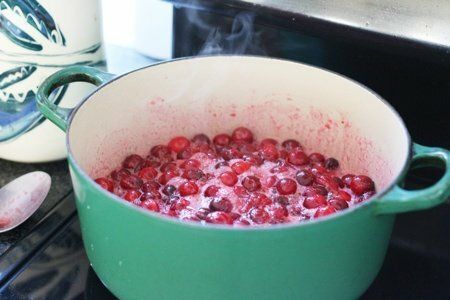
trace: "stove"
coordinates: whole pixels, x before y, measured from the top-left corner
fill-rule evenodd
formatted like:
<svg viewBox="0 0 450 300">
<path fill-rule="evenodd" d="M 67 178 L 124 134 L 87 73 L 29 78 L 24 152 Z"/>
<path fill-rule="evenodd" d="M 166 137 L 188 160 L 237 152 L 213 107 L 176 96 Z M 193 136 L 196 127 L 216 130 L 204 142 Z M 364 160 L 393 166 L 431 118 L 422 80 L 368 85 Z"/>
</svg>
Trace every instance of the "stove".
<svg viewBox="0 0 450 300">
<path fill-rule="evenodd" d="M 436 19 L 419 20 L 420 16 L 408 6 L 407 1 L 396 1 L 404 6 L 395 6 L 393 1 L 380 1 L 361 8 L 366 1 L 354 0 L 356 11 L 365 12 L 364 18 L 349 14 L 342 1 L 233 0 L 227 1 L 168 1 L 174 3 L 174 39 L 173 56 L 178 57 L 202 54 L 233 53 L 262 55 L 290 59 L 326 68 L 348 76 L 370 87 L 387 99 L 399 112 L 406 122 L 414 142 L 450 148 L 450 123 L 448 119 L 450 92 L 450 55 L 449 24 L 442 26 L 440 17 L 450 10 L 449 3 L 442 1 L 429 1 L 432 7 L 421 7 L 427 4 L 414 4 L 431 16 L 436 15 Z M 9 233 L 0 235 L 0 299 L 115 299 L 91 268 L 83 246 L 66 162 L 33 165 L 12 163 L 0 160 L 0 186 L 23 173 L 35 170 L 44 170 L 52 175 L 53 183 L 51 191 L 43 206 L 28 221 Z M 378 276 L 362 299 L 394 298 L 399 299 L 450 299 L 450 235 L 450 202 L 430 210 L 404 214 L 398 216 L 384 264 Z M 108 65 L 113 72 L 119 73 L 152 63 L 153 60 L 126 49 L 107 47 Z M 412 189 L 431 185 L 443 172 L 435 169 L 420 169 L 409 172 L 405 182 L 406 187 Z M 412 24 L 421 24 L 423 30 L 409 30 Z M 237 47 L 246 41 L 245 47 Z M 380 20 L 380 14 L 386 18 Z"/>
</svg>

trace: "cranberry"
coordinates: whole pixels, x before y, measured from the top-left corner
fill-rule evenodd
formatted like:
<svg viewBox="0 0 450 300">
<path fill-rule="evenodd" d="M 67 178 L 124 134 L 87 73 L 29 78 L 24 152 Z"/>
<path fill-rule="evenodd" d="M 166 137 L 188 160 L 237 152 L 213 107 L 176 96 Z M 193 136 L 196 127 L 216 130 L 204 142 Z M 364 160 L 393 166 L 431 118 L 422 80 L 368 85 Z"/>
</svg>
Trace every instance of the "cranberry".
<svg viewBox="0 0 450 300">
<path fill-rule="evenodd" d="M 312 162 L 323 162 L 325 161 L 325 157 L 322 154 L 318 153 L 313 153 L 309 155 L 309 160 Z"/>
<path fill-rule="evenodd" d="M 352 180 L 355 176 L 356 175 L 351 174 L 347 174 L 343 176 L 342 179 L 342 180 L 347 187 L 350 187 L 350 184 Z"/>
<path fill-rule="evenodd" d="M 327 172 L 327 170 L 323 167 L 319 165 L 315 164 L 314 165 L 311 169 L 311 172 L 315 175 L 326 174 Z"/>
<path fill-rule="evenodd" d="M 285 140 L 282 144 L 282 147 L 286 149 L 288 151 L 295 150 L 293 149 L 301 148 L 301 147 L 300 143 L 296 140 L 292 139 L 287 139 L 289 140 Z"/>
<path fill-rule="evenodd" d="M 240 226 L 249 226 L 250 224 L 250 222 L 245 219 L 241 218 L 234 223 L 234 224 Z"/>
<path fill-rule="evenodd" d="M 183 162 L 180 166 L 180 168 L 187 170 L 192 169 L 199 169 L 201 165 L 200 161 L 199 161 L 195 159 L 187 159 L 187 160 Z"/>
<path fill-rule="evenodd" d="M 357 195 L 361 195 L 367 192 L 374 191 L 375 189 L 375 185 L 371 178 L 367 176 L 361 175 L 360 175 L 353 177 L 353 178 L 350 183 L 350 189 Z"/>
<path fill-rule="evenodd" d="M 274 139 L 270 138 L 265 138 L 267 139 L 263 139 L 260 144 L 260 146 L 262 146 L 266 144 L 271 144 L 275 146 L 279 143 Z"/>
<path fill-rule="evenodd" d="M 137 199 L 141 196 L 141 193 L 139 191 L 135 190 L 130 190 L 126 192 L 124 196 L 124 199 L 130 202 L 131 202 Z"/>
<path fill-rule="evenodd" d="M 120 170 L 115 170 L 112 172 L 111 173 L 111 178 L 114 180 L 119 181 L 121 180 L 123 176 L 128 175 L 132 174 L 131 173 L 129 170 L 125 169 L 118 169 Z"/>
<path fill-rule="evenodd" d="M 230 141 L 231 141 L 231 137 L 229 135 L 225 134 L 218 134 L 220 135 L 216 135 L 213 140 L 213 143 L 218 146 L 225 146 L 229 145 Z"/>
<path fill-rule="evenodd" d="M 288 153 L 288 161 L 292 164 L 298 166 L 303 165 L 308 163 L 308 156 L 302 151 L 298 149 L 295 149 Z"/>
<path fill-rule="evenodd" d="M 193 143 L 198 144 L 210 144 L 210 140 L 208 136 L 204 134 L 196 134 L 191 140 Z"/>
<path fill-rule="evenodd" d="M 314 186 L 312 187 L 308 187 L 304 190 L 303 195 L 306 196 L 311 196 L 317 194 L 324 195 L 325 197 L 328 193 L 327 189 L 322 186 Z"/>
<path fill-rule="evenodd" d="M 283 196 L 276 196 L 274 200 L 275 202 L 281 204 L 279 205 L 287 206 L 289 203 L 289 199 L 287 197 Z"/>
<path fill-rule="evenodd" d="M 164 194 L 168 196 L 170 196 L 176 192 L 176 187 L 172 185 L 167 185 L 163 187 L 162 192 Z"/>
<path fill-rule="evenodd" d="M 170 170 L 174 171 L 178 169 L 177 165 L 175 163 L 171 162 L 167 163 L 165 163 L 161 165 L 160 170 L 161 172 L 165 172 L 169 170 Z"/>
<path fill-rule="evenodd" d="M 209 208 L 213 211 L 221 211 L 229 213 L 232 210 L 233 206 L 231 202 L 231 201 L 224 197 L 215 197 L 210 203 Z"/>
<path fill-rule="evenodd" d="M 189 147 L 186 148 L 182 150 L 178 153 L 177 154 L 177 159 L 187 159 L 189 158 L 195 153 L 193 149 Z"/>
<path fill-rule="evenodd" d="M 234 142 L 241 142 L 252 143 L 253 141 L 253 133 L 248 129 L 244 127 L 237 127 L 233 132 L 231 137 Z"/>
<path fill-rule="evenodd" d="M 331 206 L 324 206 L 326 207 L 322 207 L 318 208 L 318 209 L 314 215 L 314 218 L 317 218 L 329 215 L 334 213 L 337 211 Z"/>
<path fill-rule="evenodd" d="M 234 194 L 236 194 L 239 198 L 243 198 L 248 197 L 248 193 L 246 189 L 244 187 L 240 186 L 234 186 L 233 190 Z"/>
<path fill-rule="evenodd" d="M 284 206 L 277 204 L 272 204 L 266 208 L 266 210 L 273 221 L 280 222 L 284 220 L 288 215 L 288 211 L 285 206 Z"/>
<path fill-rule="evenodd" d="M 104 189 L 110 191 L 108 192 L 113 192 L 114 190 L 114 183 L 110 180 L 106 178 L 102 177 L 103 178 L 99 178 L 95 179 L 95 182 L 99 185 Z"/>
<path fill-rule="evenodd" d="M 269 205 L 273 203 L 265 194 L 257 193 L 256 193 L 252 195 L 250 200 L 255 206 L 262 207 Z"/>
<path fill-rule="evenodd" d="M 259 190 L 261 187 L 261 183 L 258 177 L 254 176 L 247 176 L 242 180 L 242 184 L 244 188 L 251 192 L 253 192 Z"/>
<path fill-rule="evenodd" d="M 254 208 L 250 210 L 249 215 L 252 221 L 256 223 L 257 224 L 262 224 L 268 222 L 270 217 L 268 213 L 263 209 L 259 208 Z"/>
<path fill-rule="evenodd" d="M 338 168 L 339 166 L 339 161 L 334 158 L 331 157 L 325 160 L 325 167 L 330 170 L 334 170 Z"/>
<path fill-rule="evenodd" d="M 321 186 L 324 186 L 329 190 L 337 191 L 339 189 L 339 185 L 333 179 L 333 178 L 327 175 L 319 175 L 315 177 L 315 183 Z"/>
<path fill-rule="evenodd" d="M 133 155 L 130 155 L 123 161 L 122 166 L 123 168 L 130 169 L 134 170 L 136 167 L 144 162 L 144 159 L 140 156 L 136 154 L 131 154 Z"/>
<path fill-rule="evenodd" d="M 332 176 L 332 180 L 336 182 L 338 184 L 339 188 L 344 188 L 345 186 L 344 182 L 338 177 L 334 176 L 333 178 Z"/>
<path fill-rule="evenodd" d="M 341 190 L 337 192 L 338 193 L 333 194 L 333 198 L 339 199 L 347 202 L 351 201 L 351 195 L 344 191 Z"/>
<path fill-rule="evenodd" d="M 220 211 L 216 211 L 207 215 L 205 220 L 210 223 L 217 224 L 229 224 L 229 225 L 233 224 L 233 220 L 231 216 L 228 214 L 224 212 Z"/>
<path fill-rule="evenodd" d="M 142 179 L 135 175 L 124 175 L 120 181 L 120 186 L 125 189 L 139 189 L 143 184 L 143 183 Z"/>
<path fill-rule="evenodd" d="M 232 170 L 237 174 L 241 174 L 248 170 L 250 168 L 250 164 L 249 164 L 246 162 L 242 161 L 238 161 L 231 165 Z"/>
<path fill-rule="evenodd" d="M 144 192 L 157 191 L 159 190 L 160 184 L 155 181 L 147 181 L 149 182 L 145 182 L 142 186 L 142 189 Z"/>
<path fill-rule="evenodd" d="M 303 205 L 304 207 L 309 209 L 318 208 L 316 207 L 327 205 L 327 201 L 325 196 L 319 194 L 315 194 L 305 198 Z"/>
<path fill-rule="evenodd" d="M 150 167 L 146 167 L 142 169 L 138 172 L 138 175 L 141 179 L 146 180 L 152 180 L 156 177 L 158 173 L 155 169 L 156 168 Z"/>
<path fill-rule="evenodd" d="M 255 166 L 258 166 L 262 164 L 264 160 L 263 159 L 260 155 L 256 154 L 248 154 L 243 156 L 244 161 L 245 161 Z"/>
<path fill-rule="evenodd" d="M 143 168 L 147 167 L 151 167 L 156 168 L 160 166 L 161 164 L 162 163 L 158 160 L 154 159 L 146 159 L 143 165 Z"/>
<path fill-rule="evenodd" d="M 162 197 L 158 190 L 152 190 L 148 192 L 144 192 L 140 198 L 141 201 L 145 201 L 151 199 L 161 199 Z"/>
<path fill-rule="evenodd" d="M 278 150 L 275 145 L 270 144 L 266 144 L 262 146 L 260 152 L 262 156 L 265 160 L 274 161 L 275 161 L 279 158 L 279 154 Z"/>
<path fill-rule="evenodd" d="M 291 179 L 287 178 L 282 178 L 276 185 L 276 187 L 279 194 L 284 195 L 294 194 L 295 193 L 297 189 L 297 185 L 295 181 Z"/>
<path fill-rule="evenodd" d="M 163 185 L 164 185 L 170 180 L 173 178 L 177 177 L 179 175 L 178 171 L 168 170 L 164 172 L 160 175 L 159 179 L 159 183 Z"/>
<path fill-rule="evenodd" d="M 238 158 L 242 158 L 243 155 L 242 154 L 239 150 L 233 147 L 224 147 L 220 149 L 219 153 L 220 155 L 223 159 L 228 161 L 229 160 Z"/>
<path fill-rule="evenodd" d="M 347 202 L 345 200 L 338 198 L 333 198 L 329 200 L 329 204 L 335 208 L 337 210 L 341 210 L 345 209 L 349 207 Z"/>
<path fill-rule="evenodd" d="M 190 142 L 187 138 L 182 136 L 178 136 L 178 137 L 173 138 L 168 144 L 169 149 L 176 153 L 178 153 L 185 149 L 189 147 L 190 143 Z"/>
<path fill-rule="evenodd" d="M 305 170 L 301 170 L 296 173 L 296 179 L 299 184 L 303 186 L 308 186 L 312 184 L 314 180 L 314 176 L 311 171 Z"/>
<path fill-rule="evenodd" d="M 161 159 L 162 158 L 167 157 L 171 155 L 171 151 L 170 150 L 167 146 L 163 145 L 157 145 L 152 148 L 150 152 L 153 156 Z"/>
<path fill-rule="evenodd" d="M 245 143 L 239 145 L 239 151 L 245 154 L 251 154 L 257 150 L 257 149 L 253 144 L 249 144 Z"/>
<path fill-rule="evenodd" d="M 158 203 L 156 201 L 149 199 L 151 200 L 142 201 L 140 204 L 140 206 L 148 210 L 156 212 L 159 212 L 160 210 Z"/>
<path fill-rule="evenodd" d="M 190 203 L 188 200 L 181 198 L 176 198 L 172 199 L 170 207 L 171 210 L 179 211 L 182 210 L 187 207 Z"/>
<path fill-rule="evenodd" d="M 205 178 L 206 176 L 201 170 L 197 169 L 191 169 L 184 171 L 182 175 L 183 178 L 193 180 L 197 180 Z"/>
<path fill-rule="evenodd" d="M 237 183 L 238 179 L 235 173 L 230 171 L 227 171 L 220 174 L 219 177 L 223 184 L 227 186 L 233 186 Z"/>
<path fill-rule="evenodd" d="M 197 193 L 198 193 L 199 188 L 198 187 L 195 183 L 191 181 L 187 181 L 180 185 L 178 189 L 181 196 L 184 196 L 193 195 Z"/>
<path fill-rule="evenodd" d="M 212 186 L 209 186 L 205 189 L 204 194 L 205 197 L 215 197 L 217 194 L 219 190 L 220 189 L 216 186 L 214 185 L 210 185 Z"/>
<path fill-rule="evenodd" d="M 273 175 L 271 176 L 270 176 L 266 178 L 265 179 L 263 183 L 264 186 L 267 187 L 271 187 L 276 183 L 277 177 Z"/>
</svg>

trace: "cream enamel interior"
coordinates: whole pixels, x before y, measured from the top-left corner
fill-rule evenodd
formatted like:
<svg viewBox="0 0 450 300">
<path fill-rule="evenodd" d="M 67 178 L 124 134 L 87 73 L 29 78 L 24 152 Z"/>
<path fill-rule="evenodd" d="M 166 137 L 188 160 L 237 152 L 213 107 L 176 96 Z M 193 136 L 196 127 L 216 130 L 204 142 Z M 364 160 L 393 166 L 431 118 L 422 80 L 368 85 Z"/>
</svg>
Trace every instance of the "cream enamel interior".
<svg viewBox="0 0 450 300">
<path fill-rule="evenodd" d="M 91 96 L 77 111 L 70 126 L 69 141 L 72 153 L 77 163 L 92 177 L 103 176 L 119 165 L 125 156 L 131 153 L 147 154 L 151 146 L 161 143 L 167 143 L 169 138 L 178 135 L 192 136 L 197 133 L 215 134 L 229 131 L 238 126 L 245 126 L 252 129 L 257 137 L 271 137 L 281 140 L 292 138 L 298 139 L 308 151 L 314 150 L 339 159 L 343 170 L 360 174 L 369 174 L 374 178 L 379 191 L 388 186 L 401 172 L 408 157 L 409 145 L 408 135 L 398 115 L 374 94 L 360 85 L 333 73 L 302 64 L 273 59 L 253 57 L 219 56 L 179 60 L 153 66 L 130 73 L 106 85 Z"/>
</svg>

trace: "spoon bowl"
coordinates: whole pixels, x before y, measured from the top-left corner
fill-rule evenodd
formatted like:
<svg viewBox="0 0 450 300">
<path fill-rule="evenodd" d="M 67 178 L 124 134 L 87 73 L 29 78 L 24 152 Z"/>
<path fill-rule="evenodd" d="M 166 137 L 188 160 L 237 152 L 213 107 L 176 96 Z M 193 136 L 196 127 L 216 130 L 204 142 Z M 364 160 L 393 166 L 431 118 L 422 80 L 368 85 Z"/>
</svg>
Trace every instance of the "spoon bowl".
<svg viewBox="0 0 450 300">
<path fill-rule="evenodd" d="M 46 197 L 50 189 L 51 183 L 51 178 L 47 173 L 40 171 L 36 171 L 21 176 L 10 182 L 0 189 L 0 233 L 11 230 L 23 223 L 38 209 Z"/>
</svg>

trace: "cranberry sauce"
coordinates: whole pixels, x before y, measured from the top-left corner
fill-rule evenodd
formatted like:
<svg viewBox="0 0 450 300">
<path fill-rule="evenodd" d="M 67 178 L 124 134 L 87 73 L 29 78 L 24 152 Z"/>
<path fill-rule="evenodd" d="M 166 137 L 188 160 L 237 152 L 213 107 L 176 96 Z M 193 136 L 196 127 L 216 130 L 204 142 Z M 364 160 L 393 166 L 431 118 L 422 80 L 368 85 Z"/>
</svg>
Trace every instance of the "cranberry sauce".
<svg viewBox="0 0 450 300">
<path fill-rule="evenodd" d="M 198 134 L 190 139 L 180 136 L 172 138 L 167 145 L 155 145 L 146 158 L 133 154 L 126 157 L 121 166 L 106 176 L 95 180 L 101 187 L 142 208 L 180 219 L 206 223 L 262 226 L 270 224 L 291 223 L 327 216 L 366 200 L 375 194 L 375 185 L 372 179 L 365 175 L 347 174 L 343 176 L 337 159 L 318 153 L 306 154 L 298 140 L 290 139 L 281 143 L 271 138 L 256 141 L 253 134 L 248 128 L 239 127 L 229 135 L 225 133 L 216 135 L 212 140 L 204 134 Z"/>
</svg>

